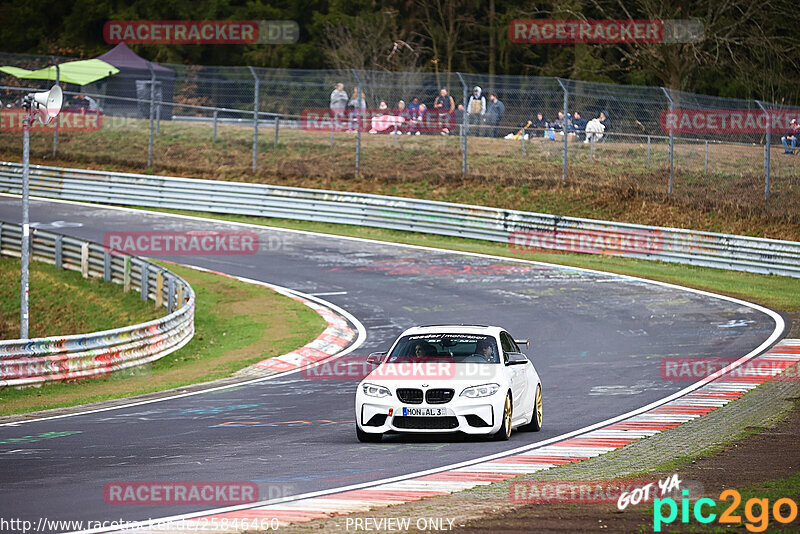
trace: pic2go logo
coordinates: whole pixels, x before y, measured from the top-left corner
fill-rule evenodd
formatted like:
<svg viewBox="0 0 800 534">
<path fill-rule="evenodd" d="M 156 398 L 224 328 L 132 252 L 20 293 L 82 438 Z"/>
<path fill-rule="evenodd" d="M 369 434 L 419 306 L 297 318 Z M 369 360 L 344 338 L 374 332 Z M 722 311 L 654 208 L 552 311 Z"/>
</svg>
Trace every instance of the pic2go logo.
<svg viewBox="0 0 800 534">
<path fill-rule="evenodd" d="M 769 500 L 765 498 L 751 498 L 745 503 L 744 514 L 748 522 L 744 525 L 749 532 L 763 532 L 769 526 L 770 511 Z M 689 490 L 682 490 L 684 496 L 681 500 L 681 522 L 687 524 L 690 520 L 690 507 L 696 521 L 705 524 L 713 522 L 718 516 L 710 511 L 717 506 L 717 502 L 710 498 L 702 498 L 697 500 L 692 507 L 689 503 Z M 655 532 L 661 532 L 662 524 L 670 524 L 677 519 L 679 508 L 675 500 L 671 498 L 658 499 L 657 497 L 654 501 L 653 522 Z M 720 493 L 720 501 L 732 500 L 731 505 L 719 516 L 718 523 L 737 524 L 742 522 L 741 516 L 734 513 L 742 501 L 739 490 L 729 489 Z M 782 498 L 775 501 L 771 509 L 772 516 L 777 522 L 785 524 L 790 523 L 796 519 L 798 514 L 797 504 L 790 498 Z M 664 515 L 665 507 L 669 510 L 668 515 Z M 754 509 L 758 507 L 758 514 Z"/>
</svg>

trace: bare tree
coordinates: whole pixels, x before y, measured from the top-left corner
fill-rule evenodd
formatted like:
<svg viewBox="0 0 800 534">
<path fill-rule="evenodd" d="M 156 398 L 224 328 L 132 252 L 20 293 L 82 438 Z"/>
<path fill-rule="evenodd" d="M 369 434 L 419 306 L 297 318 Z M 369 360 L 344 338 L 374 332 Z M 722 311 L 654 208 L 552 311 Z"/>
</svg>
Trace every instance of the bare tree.
<svg viewBox="0 0 800 534">
<path fill-rule="evenodd" d="M 455 55 L 471 48 L 462 41 L 469 27 L 475 26 L 469 15 L 470 7 L 467 0 L 417 0 L 417 4 L 423 11 L 424 15 L 420 21 L 420 25 L 429 44 L 438 73 L 439 68 L 443 68 L 448 74 L 454 71 Z M 449 85 L 453 82 L 448 79 L 445 85 Z"/>
<path fill-rule="evenodd" d="M 399 99 L 408 97 L 405 91 L 406 87 L 419 87 L 421 84 L 418 73 L 422 70 L 417 36 L 399 27 L 397 11 L 385 10 L 377 13 L 363 14 L 350 20 L 327 24 L 324 40 L 324 51 L 331 65 L 335 68 L 349 73 L 350 69 L 355 69 L 358 73 L 367 106 L 377 106 L 381 100 L 386 101 L 389 107 L 394 107 Z"/>
<path fill-rule="evenodd" d="M 325 24 L 324 52 L 331 65 L 335 68 L 345 70 L 349 69 L 416 72 L 420 70 L 420 56 L 417 43 L 412 35 L 406 35 L 397 24 L 397 11 L 386 10 L 373 14 L 365 14 L 347 21 L 340 21 Z"/>
<path fill-rule="evenodd" d="M 796 36 L 793 45 L 785 39 L 770 35 L 766 28 L 775 17 L 791 17 L 798 20 L 798 9 L 786 0 L 763 0 L 757 3 L 750 0 L 615 0 L 591 0 L 591 4 L 606 18 L 651 19 L 665 20 L 672 19 L 698 19 L 704 25 L 704 34 L 702 39 L 687 43 L 623 44 L 618 46 L 628 68 L 641 68 L 653 75 L 670 89 L 682 90 L 689 88 L 693 78 L 703 69 L 717 69 L 722 66 L 727 66 L 735 73 L 745 76 L 752 71 L 753 57 L 765 53 L 796 69 L 799 62 Z"/>
</svg>

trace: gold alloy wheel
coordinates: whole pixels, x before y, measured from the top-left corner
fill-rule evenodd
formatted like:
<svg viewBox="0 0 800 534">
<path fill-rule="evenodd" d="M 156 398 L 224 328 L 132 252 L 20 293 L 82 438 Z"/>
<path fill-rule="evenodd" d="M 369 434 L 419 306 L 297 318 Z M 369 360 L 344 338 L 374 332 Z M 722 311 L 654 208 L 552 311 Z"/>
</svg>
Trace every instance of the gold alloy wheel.
<svg viewBox="0 0 800 534">
<path fill-rule="evenodd" d="M 504 407 L 504 431 L 506 436 L 510 436 L 511 432 L 512 416 L 512 403 L 510 395 L 507 394 Z"/>
<path fill-rule="evenodd" d="M 538 421 L 538 426 L 540 427 L 542 426 L 543 408 L 542 395 L 540 386 L 537 386 L 536 396 L 535 403 L 536 416 Z"/>
</svg>

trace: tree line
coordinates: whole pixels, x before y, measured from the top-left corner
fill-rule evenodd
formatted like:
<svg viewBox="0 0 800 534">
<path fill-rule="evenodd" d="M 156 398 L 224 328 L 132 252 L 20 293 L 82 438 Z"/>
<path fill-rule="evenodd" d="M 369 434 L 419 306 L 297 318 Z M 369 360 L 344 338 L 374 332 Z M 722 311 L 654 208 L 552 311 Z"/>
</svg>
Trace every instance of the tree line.
<svg viewBox="0 0 800 534">
<path fill-rule="evenodd" d="M 135 52 L 148 59 L 167 63 L 252 66 L 309 69 L 344 68 L 396 71 L 455 72 L 548 76 L 622 84 L 653 85 L 713 95 L 800 104 L 800 10 L 793 0 L 579 0 L 529 1 L 499 0 L 285 0 L 234 0 L 226 3 L 213 0 L 171 0 L 167 2 L 104 0 L 5 0 L 0 7 L 0 51 L 94 57 L 112 47 L 103 40 L 103 25 L 110 20 L 295 20 L 300 26 L 300 42 L 289 45 L 131 45 Z M 669 44 L 517 44 L 508 39 L 508 24 L 517 19 L 698 19 L 704 26 L 704 38 L 698 42 Z"/>
</svg>

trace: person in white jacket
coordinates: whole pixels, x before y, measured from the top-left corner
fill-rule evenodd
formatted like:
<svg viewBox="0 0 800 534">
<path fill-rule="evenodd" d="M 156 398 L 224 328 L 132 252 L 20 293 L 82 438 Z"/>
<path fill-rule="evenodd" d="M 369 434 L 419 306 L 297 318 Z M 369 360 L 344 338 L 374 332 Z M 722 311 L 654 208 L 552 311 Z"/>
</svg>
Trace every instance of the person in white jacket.
<svg viewBox="0 0 800 534">
<path fill-rule="evenodd" d="M 486 112 L 486 98 L 483 96 L 481 87 L 475 86 L 473 89 L 473 93 L 470 97 L 466 111 L 468 118 L 468 122 L 471 128 L 471 135 L 480 135 L 479 128 L 483 121 L 483 118 Z"/>
</svg>

